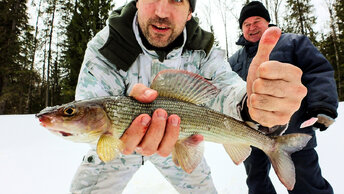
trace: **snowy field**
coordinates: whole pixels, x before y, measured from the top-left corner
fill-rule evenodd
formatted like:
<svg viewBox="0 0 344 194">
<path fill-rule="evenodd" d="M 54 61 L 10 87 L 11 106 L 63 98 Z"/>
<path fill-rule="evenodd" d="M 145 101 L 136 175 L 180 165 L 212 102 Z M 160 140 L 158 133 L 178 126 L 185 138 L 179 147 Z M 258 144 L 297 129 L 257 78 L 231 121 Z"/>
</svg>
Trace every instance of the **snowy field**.
<svg viewBox="0 0 344 194">
<path fill-rule="evenodd" d="M 0 144 L 0 193 L 9 194 L 61 194 L 68 193 L 68 189 L 73 176 L 85 153 L 90 147 L 85 144 L 75 143 L 67 141 L 50 133 L 45 129 L 40 126 L 38 120 L 32 115 L 12 115 L 8 116 L 0 116 L 1 129 Z M 339 113 L 336 123 L 331 126 L 326 132 L 317 132 L 318 142 L 318 152 L 323 175 L 333 186 L 335 193 L 339 194 L 344 193 L 344 187 L 342 179 L 344 172 L 344 140 L 344 103 L 340 102 Z M 227 155 L 221 145 L 207 142 L 205 152 L 206 159 L 212 170 L 213 179 L 219 193 L 222 194 L 242 194 L 247 193 L 247 188 L 245 182 L 245 173 L 243 164 L 236 167 Z M 125 190 L 124 194 L 152 194 L 161 193 L 168 194 L 177 193 L 174 189 L 159 173 L 150 162 L 146 162 L 134 176 Z M 278 194 L 286 194 L 286 191 L 272 171 L 271 176 Z"/>
</svg>

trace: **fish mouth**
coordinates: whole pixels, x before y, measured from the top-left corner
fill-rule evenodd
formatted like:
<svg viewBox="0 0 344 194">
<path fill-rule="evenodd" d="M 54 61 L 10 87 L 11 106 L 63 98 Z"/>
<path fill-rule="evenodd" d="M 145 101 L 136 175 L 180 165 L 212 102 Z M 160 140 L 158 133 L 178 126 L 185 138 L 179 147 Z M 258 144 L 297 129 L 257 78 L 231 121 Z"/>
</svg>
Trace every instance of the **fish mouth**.
<svg viewBox="0 0 344 194">
<path fill-rule="evenodd" d="M 50 129 L 48 130 L 51 131 L 53 133 L 63 135 L 61 136 L 66 137 L 73 136 L 73 134 L 67 132 L 61 131 Z"/>
<path fill-rule="evenodd" d="M 44 127 L 48 127 L 51 122 L 51 120 L 48 116 L 42 115 L 36 115 L 36 116 L 39 120 L 40 121 L 40 125 Z"/>
<path fill-rule="evenodd" d="M 61 131 L 58 131 L 58 133 L 59 133 L 64 137 L 73 136 L 73 134 Z"/>
<path fill-rule="evenodd" d="M 67 132 L 51 129 L 49 126 L 51 125 L 51 121 L 50 117 L 46 116 L 41 114 L 42 115 L 37 114 L 36 116 L 39 120 L 40 121 L 40 125 L 46 128 L 50 131 L 54 133 L 56 133 L 62 135 L 64 137 L 74 136 L 73 135 L 73 134 Z"/>
</svg>

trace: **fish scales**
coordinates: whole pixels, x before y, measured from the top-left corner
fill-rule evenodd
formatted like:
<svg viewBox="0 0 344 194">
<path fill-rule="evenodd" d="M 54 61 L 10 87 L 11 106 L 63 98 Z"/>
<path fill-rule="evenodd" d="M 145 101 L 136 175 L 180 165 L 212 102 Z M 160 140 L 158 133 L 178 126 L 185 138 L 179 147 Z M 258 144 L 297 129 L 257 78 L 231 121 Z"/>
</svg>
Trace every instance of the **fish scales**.
<svg viewBox="0 0 344 194">
<path fill-rule="evenodd" d="M 156 109 L 161 108 L 166 110 L 170 114 L 176 114 L 181 118 L 180 129 L 180 139 L 195 134 L 200 134 L 204 136 L 205 140 L 217 143 L 224 143 L 229 141 L 234 142 L 249 142 L 256 147 L 260 148 L 267 145 L 267 141 L 272 141 L 268 137 L 255 130 L 251 129 L 242 122 L 236 120 L 230 117 L 204 107 L 181 101 L 169 98 L 159 97 L 152 103 L 147 104 L 139 102 L 130 97 L 121 96 L 114 100 L 108 100 L 104 101 L 104 106 L 109 118 L 113 123 L 120 136 L 129 126 L 134 118 L 135 119 L 138 115 L 145 113 L 151 115 Z"/>
<path fill-rule="evenodd" d="M 124 144 L 119 138 L 137 116 L 144 113 L 150 115 L 158 108 L 165 109 L 169 115 L 176 114 L 181 118 L 179 139 L 176 143 L 172 152 L 173 161 L 187 173 L 191 173 L 198 165 L 203 157 L 203 151 L 202 144 L 195 145 L 190 143 L 186 138 L 194 134 L 203 134 L 204 140 L 223 144 L 226 151 L 235 164 L 241 164 L 250 154 L 252 146 L 259 148 L 268 156 L 278 177 L 288 190 L 292 190 L 295 183 L 295 168 L 291 158 L 291 154 L 304 148 L 312 136 L 305 134 L 290 134 L 273 137 L 266 136 L 260 132 L 249 127 L 245 123 L 218 112 L 196 104 L 203 104 L 217 97 L 219 90 L 215 86 L 201 76 L 182 70 L 162 70 L 153 81 L 151 88 L 159 92 L 159 97 L 151 103 L 147 104 L 141 103 L 131 97 L 119 96 L 103 97 L 72 102 L 59 106 L 45 108 L 40 113 L 36 114 L 42 125 L 55 134 L 76 142 L 93 142 L 97 144 L 97 154 L 102 161 L 108 162 L 119 156 Z"/>
</svg>

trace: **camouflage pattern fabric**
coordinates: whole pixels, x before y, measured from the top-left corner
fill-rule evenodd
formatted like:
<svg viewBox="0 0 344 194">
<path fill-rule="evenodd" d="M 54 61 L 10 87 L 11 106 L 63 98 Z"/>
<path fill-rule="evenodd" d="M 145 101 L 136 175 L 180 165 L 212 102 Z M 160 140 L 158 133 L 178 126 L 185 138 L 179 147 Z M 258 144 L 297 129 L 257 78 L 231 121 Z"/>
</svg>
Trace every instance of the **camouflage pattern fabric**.
<svg viewBox="0 0 344 194">
<path fill-rule="evenodd" d="M 135 84 L 140 82 L 148 87 L 156 74 L 160 71 L 166 69 L 180 69 L 185 70 L 199 74 L 212 82 L 215 86 L 221 90 L 220 94 L 207 105 L 213 109 L 221 112 L 237 119 L 241 119 L 238 107 L 246 93 L 246 83 L 235 73 L 231 69 L 225 58 L 224 51 L 218 48 L 213 48 L 207 56 L 203 50 L 187 50 L 183 51 L 182 47 L 174 50 L 169 53 L 164 61 L 160 62 L 155 51 L 147 50 L 142 43 L 139 33 L 137 19 L 136 15 L 133 22 L 133 29 L 137 40 L 143 51 L 129 69 L 128 71 L 118 70 L 115 64 L 111 63 L 99 53 L 98 49 L 104 45 L 109 35 L 109 27 L 107 26 L 94 37 L 88 44 L 83 63 L 80 72 L 79 79 L 76 91 L 76 100 L 105 96 L 118 95 L 128 95 Z M 142 159 L 141 155 L 134 154 L 127 156 L 122 156 L 110 162 L 105 164 L 100 161 L 92 149 L 82 163 L 77 172 L 72 183 L 71 190 L 72 193 L 121 193 L 132 176 L 138 169 L 142 163 Z M 149 157 L 145 157 L 146 160 L 150 160 L 176 189 L 179 193 L 217 193 L 212 181 L 209 168 L 204 159 L 200 165 L 190 174 L 185 173 L 172 162 L 171 156 L 164 158 L 157 155 L 153 155 Z M 184 45 L 186 38 L 186 31 L 184 28 Z M 93 159 L 89 159 L 91 155 Z"/>
</svg>

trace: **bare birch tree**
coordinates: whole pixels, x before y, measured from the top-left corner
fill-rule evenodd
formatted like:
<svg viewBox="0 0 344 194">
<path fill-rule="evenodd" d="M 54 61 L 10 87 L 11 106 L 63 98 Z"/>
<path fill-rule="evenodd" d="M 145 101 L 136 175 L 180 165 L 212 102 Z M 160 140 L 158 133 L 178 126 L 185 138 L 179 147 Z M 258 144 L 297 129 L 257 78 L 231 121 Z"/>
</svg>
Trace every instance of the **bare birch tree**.
<svg viewBox="0 0 344 194">
<path fill-rule="evenodd" d="M 54 0 L 52 1 L 51 16 L 50 24 L 49 41 L 48 55 L 47 70 L 47 80 L 45 102 L 45 106 L 49 106 L 49 99 L 50 81 L 50 69 L 51 65 L 52 51 L 52 41 L 54 29 L 54 22 L 55 18 L 56 2 L 58 1 Z"/>
<path fill-rule="evenodd" d="M 277 25 L 278 27 L 280 22 L 281 21 L 279 21 L 281 9 L 280 9 L 283 2 L 283 0 L 269 0 L 271 1 L 266 0 L 266 6 L 269 11 L 271 19 L 273 20 L 273 23 Z"/>
<path fill-rule="evenodd" d="M 31 71 L 29 78 L 29 88 L 26 105 L 26 111 L 30 113 L 31 112 L 32 96 L 33 85 L 32 76 L 34 68 L 36 51 L 37 47 L 37 43 L 38 29 L 39 29 L 38 25 L 39 23 L 39 19 L 41 15 L 41 8 L 42 0 L 39 0 L 39 3 L 37 9 L 37 13 L 35 25 L 35 31 L 33 39 L 33 53 L 32 60 L 30 68 L 30 73 Z M 34 0 L 32 2 L 32 6 L 35 6 Z"/>
<path fill-rule="evenodd" d="M 227 1 L 225 0 L 216 0 L 216 5 L 219 11 L 220 16 L 224 26 L 225 45 L 226 55 L 226 57 L 229 57 L 229 53 L 228 50 L 229 48 L 227 27 L 228 23 L 227 24 L 228 18 L 228 14 L 230 11 L 229 7 L 228 9 Z"/>
</svg>

